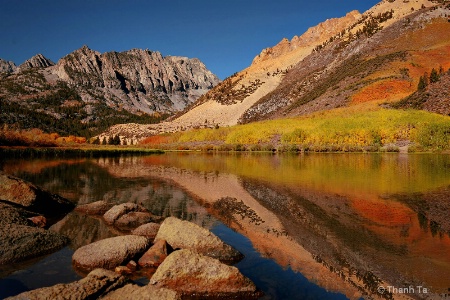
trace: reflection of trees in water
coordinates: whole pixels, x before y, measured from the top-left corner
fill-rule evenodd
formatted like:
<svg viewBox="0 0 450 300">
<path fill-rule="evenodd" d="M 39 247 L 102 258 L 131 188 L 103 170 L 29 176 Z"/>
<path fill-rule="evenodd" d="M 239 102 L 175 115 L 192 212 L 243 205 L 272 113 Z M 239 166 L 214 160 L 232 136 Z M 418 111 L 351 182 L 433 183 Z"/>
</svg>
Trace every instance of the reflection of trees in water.
<svg viewBox="0 0 450 300">
<path fill-rule="evenodd" d="M 72 212 L 59 222 L 52 227 L 52 230 L 56 231 L 70 238 L 71 242 L 69 246 L 75 250 L 82 246 L 104 239 L 111 237 L 116 236 L 104 222 L 101 218 L 82 214 L 76 212 Z"/>
<path fill-rule="evenodd" d="M 231 225 L 232 222 L 242 229 L 242 227 L 239 222 L 236 218 L 236 216 L 240 216 L 242 220 L 248 218 L 250 222 L 256 225 L 266 222 L 259 217 L 255 211 L 248 206 L 244 204 L 244 202 L 235 198 L 229 197 L 221 198 L 214 202 L 213 208 L 217 213 L 222 221 L 228 225 Z"/>
<path fill-rule="evenodd" d="M 213 222 L 202 207 L 187 193 L 174 185 L 160 179 L 150 177 L 146 178 L 140 177 L 135 178 L 115 177 L 109 173 L 107 167 L 119 164 L 120 157 L 111 157 L 102 160 L 106 167 L 101 167 L 96 163 L 96 159 L 76 162 L 61 160 L 43 160 L 29 163 L 36 164 L 41 163 L 43 167 L 37 172 L 18 171 L 15 175 L 29 181 L 50 191 L 61 195 L 79 204 L 83 204 L 101 200 L 111 201 L 118 204 L 127 202 L 140 203 L 156 215 L 166 216 L 173 216 L 200 224 L 209 224 Z"/>
<path fill-rule="evenodd" d="M 87 203 L 102 199 L 106 191 L 123 187 L 125 183 L 119 179 L 112 176 L 104 169 L 99 167 L 93 162 L 88 160 L 77 163 L 62 160 L 57 164 L 42 168 L 40 172 L 36 173 L 31 173 L 26 170 L 20 171 L 14 175 L 29 181 L 50 191 L 50 192 L 60 194 L 77 203 Z"/>
<path fill-rule="evenodd" d="M 353 284 L 353 286 L 359 290 L 362 294 L 368 296 L 367 290 L 372 294 L 377 295 L 385 299 L 393 299 L 392 293 L 386 291 L 382 294 L 378 293 L 378 288 L 383 285 L 383 281 L 377 276 L 370 271 L 361 271 L 354 268 L 350 266 L 346 266 L 350 269 L 347 272 L 337 269 L 326 261 L 322 259 L 319 255 L 313 255 L 312 256 L 314 260 L 326 267 L 329 271 L 338 275 L 342 280 L 352 282 L 352 281 L 348 279 L 348 275 L 356 277 L 359 281 L 363 282 L 363 287 Z"/>
<path fill-rule="evenodd" d="M 403 245 L 396 245 L 384 240 L 360 224 L 365 221 L 345 207 L 346 199 L 339 195 L 323 194 L 300 190 L 290 189 L 243 179 L 243 186 L 258 202 L 276 215 L 283 225 L 288 235 L 303 247 L 332 272 L 344 277 L 355 276 L 359 281 L 350 281 L 359 289 L 367 294 L 377 294 L 376 289 L 382 280 L 395 281 L 396 277 L 400 278 L 400 274 L 391 269 L 385 269 L 371 256 L 383 254 L 387 257 L 397 257 L 407 255 L 407 248 Z M 358 282 L 362 282 L 361 286 Z"/>
<path fill-rule="evenodd" d="M 426 232 L 430 231 L 433 237 L 438 236 L 442 238 L 446 233 L 450 237 L 450 220 L 448 215 L 450 210 L 450 186 L 436 191 L 431 191 L 426 193 L 398 194 L 392 195 L 389 197 L 406 204 L 410 208 L 417 213 L 417 218 L 420 226 L 423 231 Z"/>
</svg>

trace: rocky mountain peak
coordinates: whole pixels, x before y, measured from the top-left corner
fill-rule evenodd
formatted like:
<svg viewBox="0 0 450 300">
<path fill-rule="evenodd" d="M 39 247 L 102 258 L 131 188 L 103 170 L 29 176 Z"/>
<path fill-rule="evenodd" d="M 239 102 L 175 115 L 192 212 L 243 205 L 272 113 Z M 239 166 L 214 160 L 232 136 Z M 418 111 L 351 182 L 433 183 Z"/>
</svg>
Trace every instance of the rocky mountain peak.
<svg viewBox="0 0 450 300">
<path fill-rule="evenodd" d="M 51 61 L 41 54 L 38 54 L 27 60 L 22 64 L 19 67 L 20 70 L 24 70 L 32 68 L 47 68 L 47 67 L 55 65 L 54 62 Z"/>
<path fill-rule="evenodd" d="M 87 47 L 87 45 L 64 57 L 57 63 L 55 72 L 60 78 L 69 83 L 78 86 L 92 87 L 99 91 L 111 106 L 120 106 L 132 112 L 173 112 L 183 109 L 221 81 L 207 69 L 204 64 L 197 59 L 190 59 L 186 57 L 163 57 L 161 53 L 154 51 L 138 49 L 133 49 L 122 52 L 107 52 L 102 54 Z"/>
<path fill-rule="evenodd" d="M 0 58 L 0 73 L 9 73 L 14 72 L 17 68 L 17 66 L 11 61 L 7 61 Z"/>
</svg>

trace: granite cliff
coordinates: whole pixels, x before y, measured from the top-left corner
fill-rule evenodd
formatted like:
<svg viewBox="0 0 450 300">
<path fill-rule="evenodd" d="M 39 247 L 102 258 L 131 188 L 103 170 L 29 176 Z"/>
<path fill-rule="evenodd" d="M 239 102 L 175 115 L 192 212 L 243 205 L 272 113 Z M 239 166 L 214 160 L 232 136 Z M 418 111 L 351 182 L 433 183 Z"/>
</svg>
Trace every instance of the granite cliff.
<svg viewBox="0 0 450 300">
<path fill-rule="evenodd" d="M 147 113 L 161 112 L 172 113 L 183 109 L 214 86 L 219 83 L 219 79 L 207 69 L 200 60 L 174 56 L 163 57 L 159 52 L 146 50 L 134 49 L 123 52 L 114 52 L 100 53 L 83 46 L 83 47 L 62 58 L 51 72 L 69 84 L 86 87 L 95 94 L 105 98 L 108 105 L 123 108 L 133 113 L 140 111 Z M 88 101 L 95 97 L 86 94 L 83 98 Z"/>
<path fill-rule="evenodd" d="M 134 49 L 128 51 L 100 53 L 85 46 L 63 57 L 55 64 L 50 60 L 39 54 L 26 61 L 18 67 L 12 62 L 0 60 L 0 98 L 2 109 L 0 114 L 3 124 L 15 124 L 22 128 L 38 128 L 48 132 L 54 132 L 64 135 L 92 136 L 115 124 L 132 122 L 141 123 L 153 123 L 182 110 L 221 81 L 198 59 L 174 56 L 162 56 L 160 52 L 146 50 Z"/>
<path fill-rule="evenodd" d="M 54 65 L 54 62 L 53 62 L 41 54 L 37 54 L 20 65 L 18 69 L 22 71 L 25 70 L 33 68 L 46 68 Z"/>
</svg>

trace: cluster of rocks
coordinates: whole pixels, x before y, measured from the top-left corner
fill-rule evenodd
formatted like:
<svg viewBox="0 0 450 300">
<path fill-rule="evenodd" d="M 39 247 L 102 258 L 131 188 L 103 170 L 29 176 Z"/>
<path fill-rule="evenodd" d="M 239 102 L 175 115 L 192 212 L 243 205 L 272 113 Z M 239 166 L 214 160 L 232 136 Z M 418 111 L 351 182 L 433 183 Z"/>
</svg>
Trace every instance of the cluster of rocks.
<svg viewBox="0 0 450 300">
<path fill-rule="evenodd" d="M 0 219 L 0 265 L 16 263 L 53 252 L 62 248 L 69 242 L 68 238 L 52 231 L 46 230 L 51 223 L 63 216 L 75 207 L 73 203 L 57 195 L 53 195 L 30 183 L 13 176 L 2 173 L 0 173 L 0 211 L 2 216 Z"/>
<path fill-rule="evenodd" d="M 94 298 L 117 299 L 149 299 L 220 298 L 237 298 L 255 299 L 262 295 L 252 281 L 241 274 L 237 268 L 228 264 L 242 260 L 243 254 L 224 242 L 208 230 L 190 222 L 171 217 L 164 219 L 154 215 L 141 205 L 133 203 L 125 203 L 117 205 L 103 201 L 99 201 L 75 208 L 80 213 L 102 217 L 103 221 L 120 235 L 91 243 L 77 249 L 72 258 L 73 267 L 80 273 L 87 274 L 85 278 L 71 284 L 60 284 L 23 293 L 9 299 L 67 299 L 90 299 Z M 149 283 L 144 286 L 137 285 L 131 279 L 144 277 L 149 278 Z"/>
</svg>

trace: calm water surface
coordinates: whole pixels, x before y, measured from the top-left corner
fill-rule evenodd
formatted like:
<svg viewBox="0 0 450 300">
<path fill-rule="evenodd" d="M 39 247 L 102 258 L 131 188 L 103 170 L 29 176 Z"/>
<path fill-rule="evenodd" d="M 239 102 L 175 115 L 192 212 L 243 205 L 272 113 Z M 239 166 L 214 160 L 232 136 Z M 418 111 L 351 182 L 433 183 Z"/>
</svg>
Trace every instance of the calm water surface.
<svg viewBox="0 0 450 300">
<path fill-rule="evenodd" d="M 189 220 L 209 229 L 246 255 L 236 266 L 265 293 L 264 299 L 394 299 L 403 297 L 447 299 L 450 286 L 450 155 L 355 154 L 274 155 L 264 154 L 183 154 L 177 153 L 151 156 L 83 159 L 0 159 L 0 167 L 3 171 L 28 180 L 52 192 L 57 193 L 79 204 L 84 204 L 100 200 L 141 203 L 154 213 Z M 118 234 L 98 219 L 73 212 L 50 228 L 71 238 L 71 244 L 57 253 L 20 265 L 0 268 L 0 299 L 31 289 L 81 279 L 71 267 L 71 257 L 76 248 Z"/>
</svg>

